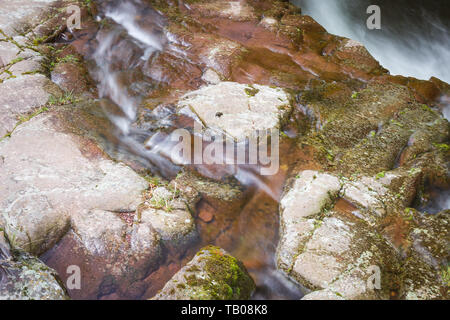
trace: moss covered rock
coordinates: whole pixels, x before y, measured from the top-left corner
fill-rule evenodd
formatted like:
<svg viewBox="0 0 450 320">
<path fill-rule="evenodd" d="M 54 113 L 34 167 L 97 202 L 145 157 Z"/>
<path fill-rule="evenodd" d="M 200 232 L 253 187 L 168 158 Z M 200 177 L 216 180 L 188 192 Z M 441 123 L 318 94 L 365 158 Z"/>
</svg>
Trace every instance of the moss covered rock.
<svg viewBox="0 0 450 320">
<path fill-rule="evenodd" d="M 199 251 L 195 257 L 173 277 L 157 295 L 151 299 L 158 300 L 228 300 L 249 299 L 255 287 L 254 281 L 250 276 L 241 262 L 227 253 L 222 249 L 217 247 L 209 246 Z"/>
</svg>

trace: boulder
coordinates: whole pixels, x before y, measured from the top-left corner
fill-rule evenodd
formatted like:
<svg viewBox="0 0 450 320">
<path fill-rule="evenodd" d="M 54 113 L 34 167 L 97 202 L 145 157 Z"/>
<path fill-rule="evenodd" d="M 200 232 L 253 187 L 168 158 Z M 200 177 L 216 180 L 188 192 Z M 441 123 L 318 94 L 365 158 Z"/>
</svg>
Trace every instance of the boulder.
<svg viewBox="0 0 450 320">
<path fill-rule="evenodd" d="M 5 239 L 2 231 L 0 231 L 0 300 L 66 300 L 69 298 L 64 287 L 61 282 L 56 272 L 52 269 L 48 267 L 38 259 L 21 250 L 11 250 L 8 241 Z"/>
<path fill-rule="evenodd" d="M 230 82 L 222 82 L 215 85 L 209 85 L 187 94 L 179 101 L 178 106 L 179 109 L 187 108 L 196 114 L 206 127 L 222 131 L 237 141 L 243 141 L 247 137 L 253 136 L 257 130 L 279 129 L 283 121 L 288 115 L 291 108 L 289 95 L 283 90 L 279 88 L 271 88 L 267 86 L 251 85 L 253 86 Z"/>
<path fill-rule="evenodd" d="M 220 248 L 209 246 L 199 251 L 193 259 L 176 274 L 172 278 L 157 295 L 152 298 L 154 300 L 230 300 L 249 299 L 256 286 L 241 262 Z"/>
<path fill-rule="evenodd" d="M 313 292 L 306 295 L 303 299 L 388 299 L 393 298 L 416 299 L 441 299 L 445 296 L 444 292 L 447 255 L 443 238 L 448 237 L 448 213 L 444 212 L 436 216 L 427 216 L 413 209 L 405 208 L 412 201 L 410 193 L 415 194 L 414 181 L 418 176 L 407 172 L 400 168 L 376 177 L 362 177 L 353 181 L 344 177 L 339 178 L 332 175 L 308 170 L 299 173 L 289 185 L 280 202 L 281 233 L 277 253 L 277 266 L 290 278 Z"/>
<path fill-rule="evenodd" d="M 67 265 L 79 265 L 84 283 L 81 290 L 68 290 L 73 298 L 89 299 L 106 299 L 112 295 L 122 298 L 131 299 L 141 298 L 147 288 L 151 283 L 146 282 L 146 277 L 165 264 L 167 255 L 181 255 L 197 241 L 198 236 L 194 220 L 188 207 L 189 203 L 195 206 L 195 201 L 189 200 L 177 189 L 166 183 L 149 178 L 150 188 L 142 192 L 142 198 L 141 202 L 134 211 L 121 210 L 117 212 L 95 209 L 82 211 L 71 215 L 71 224 L 72 230 L 67 233 L 56 246 L 44 255 L 44 261 L 59 271 L 64 280 L 67 276 L 66 271 Z"/>
<path fill-rule="evenodd" d="M 15 245 L 31 253 L 40 254 L 52 247 L 68 230 L 71 215 L 95 209 L 114 212 L 135 211 L 142 198 L 141 193 L 148 188 L 148 183 L 127 166 L 109 160 L 96 145 L 85 139 L 68 134 L 57 128 L 55 117 L 49 114 L 41 114 L 18 127 L 10 137 L 0 142 L 0 152 L 2 156 L 0 166 L 0 176 L 3 182 L 3 189 L 0 196 L 0 203 L 3 209 L 2 216 L 8 236 L 15 239 Z"/>
<path fill-rule="evenodd" d="M 20 124 L 20 116 L 25 117 L 27 115 L 40 108 L 45 108 L 50 96 L 49 90 L 53 85 L 50 80 L 43 75 L 39 74 L 21 76 L 7 80 L 0 84 L 0 104 L 3 106 L 0 114 L 0 137 L 3 137 L 14 129 L 16 125 Z"/>
</svg>

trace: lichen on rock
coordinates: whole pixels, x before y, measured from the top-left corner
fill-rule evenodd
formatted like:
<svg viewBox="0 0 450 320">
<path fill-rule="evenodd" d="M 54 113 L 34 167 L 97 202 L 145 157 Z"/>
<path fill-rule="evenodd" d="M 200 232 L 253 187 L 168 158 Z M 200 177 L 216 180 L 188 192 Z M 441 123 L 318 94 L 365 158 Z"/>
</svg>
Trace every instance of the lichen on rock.
<svg viewBox="0 0 450 320">
<path fill-rule="evenodd" d="M 446 265 L 447 257 L 443 238 L 448 238 L 448 216 L 445 212 L 437 216 L 425 216 L 421 213 L 406 207 L 412 200 L 409 195 L 408 201 L 402 202 L 395 194 L 405 181 L 414 177 L 407 174 L 407 179 L 401 176 L 402 169 L 387 173 L 380 179 L 366 178 L 356 181 L 335 177 L 318 172 L 304 171 L 296 177 L 296 181 L 289 186 L 280 203 L 281 227 L 281 238 L 277 252 L 279 268 L 292 279 L 315 292 L 305 295 L 305 299 L 388 299 L 393 297 L 411 299 L 443 299 L 445 285 L 441 271 Z M 378 272 L 378 287 L 373 285 L 373 272 Z M 355 204 L 348 207 L 339 205 L 339 201 L 349 201 Z"/>
<path fill-rule="evenodd" d="M 56 272 L 47 266 L 40 260 L 19 249 L 11 248 L 8 241 L 4 237 L 3 231 L 0 230 L 0 300 L 65 300 L 69 299 L 66 290 L 62 284 Z"/>
<path fill-rule="evenodd" d="M 201 249 L 191 261 L 177 273 L 153 299 L 156 300 L 230 300 L 249 299 L 255 287 L 255 285 L 252 279 L 241 262 L 227 253 L 223 249 L 216 247 L 211 246 Z"/>
</svg>

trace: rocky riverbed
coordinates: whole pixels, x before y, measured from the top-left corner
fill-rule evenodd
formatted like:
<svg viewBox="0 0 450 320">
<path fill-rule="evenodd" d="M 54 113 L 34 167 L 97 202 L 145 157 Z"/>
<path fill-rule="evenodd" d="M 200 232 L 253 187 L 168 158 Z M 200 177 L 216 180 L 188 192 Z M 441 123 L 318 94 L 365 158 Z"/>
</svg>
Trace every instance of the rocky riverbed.
<svg viewBox="0 0 450 320">
<path fill-rule="evenodd" d="M 425 80 L 392 75 L 358 42 L 331 34 L 290 2 L 278 0 L 188 0 L 180 1 L 140 0 L 130 1 L 16 0 L 0 2 L 0 299 L 447 299 L 449 282 L 448 250 L 450 223 L 448 203 L 449 177 L 449 123 L 442 113 L 450 98 L 450 85 L 436 78 Z M 170 132 L 183 127 L 191 134 L 198 123 L 204 132 L 221 132 L 231 138 L 236 149 L 254 131 L 279 130 L 279 169 L 274 175 L 264 176 L 257 165 L 189 164 L 173 163 L 168 155 Z M 81 29 L 67 28 L 68 6 L 80 7 Z M 74 286 L 71 266 L 80 272 L 81 286 Z M 208 150 L 208 143 L 193 153 Z"/>
</svg>

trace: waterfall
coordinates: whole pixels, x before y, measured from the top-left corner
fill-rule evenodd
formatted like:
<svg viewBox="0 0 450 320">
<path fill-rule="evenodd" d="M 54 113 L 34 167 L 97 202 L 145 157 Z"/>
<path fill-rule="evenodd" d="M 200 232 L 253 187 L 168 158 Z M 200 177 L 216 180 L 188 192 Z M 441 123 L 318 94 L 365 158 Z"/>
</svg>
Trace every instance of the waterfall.
<svg viewBox="0 0 450 320">
<path fill-rule="evenodd" d="M 386 68 L 394 75 L 410 76 L 427 80 L 433 76 L 450 83 L 450 13 L 448 9 L 448 2 L 436 0 L 426 1 L 409 1 L 399 0 L 393 1 L 377 0 L 373 1 L 369 0 L 356 1 L 352 0 L 292 0 L 292 2 L 302 8 L 303 13 L 311 16 L 331 33 L 353 39 L 363 43 L 370 53 Z M 367 8 L 374 4 L 381 8 L 381 30 L 369 30 L 365 24 L 370 15 L 366 13 Z"/>
</svg>

